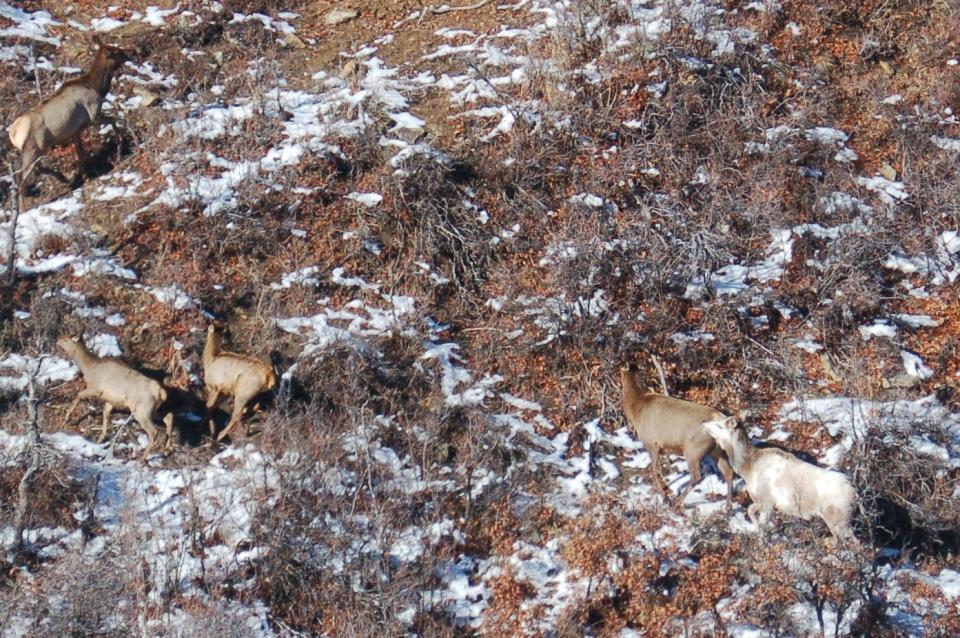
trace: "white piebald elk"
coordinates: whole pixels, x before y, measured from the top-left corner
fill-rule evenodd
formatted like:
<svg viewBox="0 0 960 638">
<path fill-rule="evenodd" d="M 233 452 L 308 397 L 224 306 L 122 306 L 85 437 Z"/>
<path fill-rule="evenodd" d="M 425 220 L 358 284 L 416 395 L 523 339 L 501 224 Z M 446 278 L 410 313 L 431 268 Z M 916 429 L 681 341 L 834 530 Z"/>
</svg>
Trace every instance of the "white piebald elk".
<svg viewBox="0 0 960 638">
<path fill-rule="evenodd" d="M 132 59 L 130 54 L 121 48 L 105 44 L 95 36 L 97 51 L 89 70 L 78 77 L 65 81 L 55 93 L 40 104 L 16 118 L 8 130 L 10 141 L 21 154 L 19 183 L 24 184 L 42 156 L 51 148 L 58 145 L 74 143 L 78 160 L 78 177 L 87 164 L 87 155 L 82 145 L 81 137 L 83 130 L 92 124 L 108 121 L 101 112 L 102 103 L 110 88 L 115 73 L 126 62 Z M 51 168 L 37 168 L 38 171 L 52 174 L 63 182 L 68 182 L 61 173 Z"/>
<path fill-rule="evenodd" d="M 659 470 L 659 456 L 661 452 L 671 452 L 682 453 L 688 463 L 691 480 L 677 502 L 682 502 L 688 494 L 702 479 L 700 464 L 708 454 L 715 460 L 727 484 L 727 508 L 731 508 L 733 487 L 733 472 L 723 452 L 701 426 L 704 421 L 724 418 L 723 414 L 709 407 L 655 393 L 646 387 L 641 381 L 635 364 L 625 363 L 620 366 L 623 400 L 623 410 L 627 420 L 651 457 L 651 472 L 654 483 L 661 492 L 666 494 L 667 490 Z"/>
<path fill-rule="evenodd" d="M 156 442 L 158 430 L 153 421 L 158 409 L 166 402 L 167 393 L 160 383 L 136 371 L 120 360 L 112 358 L 102 358 L 95 355 L 78 339 L 65 337 L 58 340 L 57 344 L 79 367 L 87 387 L 79 393 L 67 412 L 65 420 L 69 420 L 79 401 L 85 399 L 99 399 L 105 402 L 100 436 L 97 442 L 101 443 L 106 439 L 111 412 L 116 408 L 127 409 L 148 435 L 149 442 L 143 453 L 143 459 L 151 452 Z M 170 448 L 172 441 L 173 412 L 168 412 L 163 421 L 166 428 L 166 447 Z"/>
<path fill-rule="evenodd" d="M 744 478 L 747 491 L 753 501 L 748 509 L 748 515 L 762 532 L 773 510 L 807 520 L 816 515 L 824 520 L 833 536 L 839 540 L 855 541 L 851 526 L 851 518 L 857 499 L 856 491 L 846 476 L 839 472 L 821 468 L 806 462 L 787 452 L 774 448 L 758 448 L 752 444 L 744 428 L 734 417 L 703 422 L 704 431 L 709 434 L 726 453 L 735 472 Z"/>
<path fill-rule="evenodd" d="M 209 412 L 216 404 L 221 394 L 233 396 L 234 400 L 230 421 L 224 430 L 220 432 L 217 441 L 225 438 L 236 424 L 240 421 L 246 405 L 257 396 L 274 388 L 277 382 L 276 375 L 272 367 L 267 363 L 251 357 L 222 350 L 222 333 L 214 323 L 208 327 L 207 338 L 202 357 L 205 387 L 207 396 L 206 400 L 211 438 L 215 435 L 215 421 L 209 417 Z"/>
</svg>

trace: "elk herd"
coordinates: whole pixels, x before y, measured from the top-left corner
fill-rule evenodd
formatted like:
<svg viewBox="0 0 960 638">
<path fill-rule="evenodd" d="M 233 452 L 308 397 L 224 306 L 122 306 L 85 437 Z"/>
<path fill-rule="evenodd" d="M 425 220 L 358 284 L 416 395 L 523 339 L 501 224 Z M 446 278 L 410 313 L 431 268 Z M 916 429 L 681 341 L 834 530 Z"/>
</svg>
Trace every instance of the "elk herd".
<svg viewBox="0 0 960 638">
<path fill-rule="evenodd" d="M 81 141 L 84 130 L 93 124 L 114 123 L 101 112 L 103 101 L 110 90 L 114 76 L 123 65 L 134 58 L 133 54 L 120 47 L 106 44 L 94 35 L 95 55 L 88 71 L 63 83 L 51 96 L 15 119 L 8 129 L 9 140 L 22 156 L 16 178 L 20 197 L 29 184 L 28 180 L 33 174 L 48 173 L 62 182 L 69 181 L 58 170 L 40 164 L 45 153 L 55 146 L 73 144 L 77 155 L 77 173 L 73 182 L 83 177 L 89 159 Z M 111 413 L 117 408 L 128 410 L 134 419 L 147 434 L 149 440 L 143 454 L 144 459 L 154 448 L 159 430 L 154 423 L 155 416 L 167 406 L 168 392 L 160 383 L 143 375 L 118 359 L 96 357 L 79 338 L 61 338 L 57 344 L 79 367 L 87 387 L 77 395 L 66 416 L 67 421 L 81 399 L 98 399 L 104 403 L 101 431 L 98 443 L 106 439 Z M 222 440 L 238 423 L 249 402 L 257 396 L 275 388 L 276 376 L 271 366 L 254 358 L 222 350 L 220 331 L 211 324 L 202 356 L 208 416 L 221 395 L 234 396 L 234 404 L 229 422 L 216 440 Z M 163 420 L 165 427 L 165 445 L 168 449 L 172 442 L 173 413 L 167 408 Z M 215 421 L 210 418 L 210 436 L 215 436 Z"/>
<path fill-rule="evenodd" d="M 850 521 L 858 499 L 849 479 L 841 473 L 820 468 L 779 449 L 755 447 L 741 423 L 713 409 L 653 392 L 645 385 L 635 363 L 621 364 L 622 406 L 625 417 L 651 458 L 650 472 L 653 483 L 665 496 L 668 492 L 659 468 L 661 454 L 681 453 L 689 466 L 690 481 L 678 499 L 681 503 L 702 478 L 700 464 L 707 456 L 714 460 L 725 481 L 727 510 L 732 506 L 734 473 L 742 477 L 752 502 L 747 514 L 761 532 L 774 510 L 802 519 L 823 518 L 833 536 L 840 540 L 854 540 Z M 9 130 L 10 141 L 22 155 L 18 181 L 22 188 L 32 173 L 47 172 L 66 182 L 59 171 L 38 166 L 41 158 L 52 146 L 73 143 L 78 159 L 78 178 L 83 175 L 87 158 L 81 142 L 81 133 L 92 124 L 106 121 L 100 109 L 117 70 L 132 57 L 127 51 L 95 40 L 98 49 L 89 71 L 65 83 L 47 100 L 15 119 Z M 57 345 L 78 365 L 86 385 L 68 410 L 67 421 L 81 399 L 97 399 L 104 403 L 99 443 L 105 440 L 113 409 L 127 410 L 149 437 L 143 459 L 154 449 L 160 431 L 154 421 L 162 415 L 165 448 L 171 448 L 173 413 L 168 404 L 168 391 L 161 385 L 117 359 L 96 357 L 80 339 L 61 338 Z M 202 357 L 207 414 L 211 439 L 221 440 L 233 430 L 253 398 L 274 388 L 278 379 L 270 365 L 258 359 L 222 350 L 219 327 L 210 324 Z M 211 412 L 222 394 L 234 397 L 230 421 L 217 437 Z"/>
<path fill-rule="evenodd" d="M 87 387 L 77 395 L 64 420 L 68 421 L 78 402 L 84 398 L 104 401 L 103 421 L 98 443 L 102 443 L 107 436 L 110 415 L 115 408 L 127 410 L 148 435 L 148 443 L 141 457 L 145 459 L 154 448 L 158 432 L 154 419 L 162 412 L 165 429 L 165 446 L 168 450 L 172 445 L 173 407 L 168 404 L 168 392 L 161 384 L 115 358 L 102 358 L 93 354 L 79 338 L 63 337 L 57 344 L 78 366 Z M 228 424 L 216 439 L 221 441 L 239 423 L 245 410 L 253 399 L 273 389 L 278 381 L 271 365 L 255 358 L 223 350 L 221 330 L 215 323 L 208 327 L 202 358 L 206 404 L 211 440 L 216 436 L 216 424 L 211 413 L 221 395 L 233 396 L 233 407 Z"/>
<path fill-rule="evenodd" d="M 773 511 L 807 520 L 820 517 L 837 540 L 857 542 L 852 531 L 851 520 L 857 505 L 857 494 L 849 478 L 839 472 L 825 469 L 806 462 L 786 451 L 771 447 L 759 448 L 753 444 L 742 423 L 710 408 L 654 393 L 645 386 L 634 363 L 625 363 L 620 366 L 623 410 L 628 422 L 651 457 L 650 471 L 654 485 L 666 496 L 667 491 L 659 470 L 660 452 L 681 452 L 687 462 L 691 479 L 678 501 L 682 502 L 693 487 L 702 480 L 700 464 L 708 455 L 714 459 L 727 484 L 727 510 L 731 508 L 734 472 L 744 479 L 747 493 L 752 501 L 746 513 L 762 535 Z"/>
</svg>

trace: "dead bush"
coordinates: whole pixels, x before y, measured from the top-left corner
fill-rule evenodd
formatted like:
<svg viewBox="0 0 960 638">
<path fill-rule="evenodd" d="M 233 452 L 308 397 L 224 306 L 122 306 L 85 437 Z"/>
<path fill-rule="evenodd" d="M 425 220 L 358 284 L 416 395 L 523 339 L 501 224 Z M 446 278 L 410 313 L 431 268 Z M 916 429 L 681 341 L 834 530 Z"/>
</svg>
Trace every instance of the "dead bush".
<svg viewBox="0 0 960 638">
<path fill-rule="evenodd" d="M 108 551 L 95 558 L 72 551 L 49 565 L 38 569 L 33 577 L 24 576 L 8 588 L 0 588 L 0 608 L 8 609 L 7 626 L 28 627 L 29 635 L 45 638 L 68 636 L 103 636 L 108 638 L 130 636 L 139 624 L 138 592 L 142 591 L 142 578 L 139 565 L 122 551 Z"/>
<path fill-rule="evenodd" d="M 248 15 L 257 13 L 274 16 L 280 11 L 296 12 L 301 8 L 303 4 L 302 0 L 226 0 L 224 3 L 224 12 L 228 15 L 235 13 L 239 13 Z"/>
<path fill-rule="evenodd" d="M 302 460 L 284 471 L 275 505 L 259 513 L 254 530 L 254 544 L 270 548 L 256 566 L 255 579 L 258 597 L 268 602 L 275 616 L 297 630 L 313 633 L 334 632 L 338 635 L 369 635 L 375 626 L 399 634 L 407 628 L 401 612 L 419 608 L 418 592 L 429 589 L 433 567 L 446 553 L 432 544 L 427 554 L 412 561 L 404 556 L 406 543 L 413 542 L 403 534 L 443 520 L 442 495 L 429 490 L 412 492 L 397 499 L 392 476 L 371 457 L 372 453 L 361 440 L 352 447 L 339 435 L 321 430 L 291 446 L 285 453 L 299 455 Z M 367 437 L 374 424 L 363 425 L 357 416 L 356 437 Z"/>
<path fill-rule="evenodd" d="M 960 472 L 937 457 L 925 454 L 901 440 L 902 433 L 890 434 L 877 429 L 870 429 L 855 455 L 856 463 L 854 477 L 862 497 L 864 519 L 868 537 L 876 547 L 894 549 L 911 558 L 960 554 L 960 503 L 956 497 L 960 484 Z M 952 436 L 934 423 L 914 423 L 909 434 L 913 441 L 928 441 L 935 445 L 952 446 Z"/>
<path fill-rule="evenodd" d="M 764 628 L 778 636 L 804 632 L 805 622 L 790 611 L 798 602 L 813 607 L 821 632 L 825 635 L 842 635 L 844 626 L 854 626 L 867 633 L 883 629 L 882 614 L 877 610 L 883 604 L 876 589 L 880 581 L 871 557 L 860 550 L 824 550 L 821 539 L 807 527 L 788 543 L 752 543 L 744 552 L 738 566 L 741 579 L 751 584 L 751 589 L 734 604 L 740 618 Z M 828 633 L 830 626 L 836 629 Z"/>
<path fill-rule="evenodd" d="M 402 166 L 403 174 L 389 184 L 388 194 L 394 205 L 389 220 L 390 245 L 400 249 L 413 270 L 413 262 L 419 260 L 431 262 L 438 273 L 450 279 L 461 300 L 472 307 L 486 280 L 486 271 L 492 255 L 490 240 L 492 234 L 481 219 L 480 213 L 464 203 L 463 183 L 472 177 L 473 171 L 469 166 L 446 157 L 418 154 L 407 160 Z"/>
<path fill-rule="evenodd" d="M 47 467 L 37 472 L 30 481 L 30 504 L 25 521 L 25 528 L 29 530 L 43 527 L 56 528 L 61 527 L 71 531 L 77 529 L 79 524 L 74 514 L 82 508 L 92 496 L 92 485 L 89 481 L 74 476 L 62 469 Z M 12 511 L 18 500 L 17 489 L 24 470 L 20 468 L 9 468 L 0 474 L 0 519 L 10 525 L 12 519 Z"/>
</svg>

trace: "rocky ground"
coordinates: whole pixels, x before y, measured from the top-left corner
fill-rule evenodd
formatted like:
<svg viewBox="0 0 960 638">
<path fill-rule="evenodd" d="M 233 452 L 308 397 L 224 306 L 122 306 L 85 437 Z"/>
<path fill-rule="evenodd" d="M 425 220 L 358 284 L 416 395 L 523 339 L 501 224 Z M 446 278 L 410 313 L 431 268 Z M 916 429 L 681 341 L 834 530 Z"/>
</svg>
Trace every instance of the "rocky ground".
<svg viewBox="0 0 960 638">
<path fill-rule="evenodd" d="M 0 3 L 0 84 L 7 123 L 89 64 L 93 33 L 139 54 L 119 72 L 104 107 L 120 124 L 85 133 L 93 174 L 70 188 L 44 176 L 16 216 L 13 281 L 8 261 L 15 204 L 7 177 L 1 215 L 0 384 L 0 629 L 0 635 L 321 636 L 955 635 L 960 629 L 960 406 L 957 399 L 960 253 L 958 191 L 960 34 L 954 3 L 634 1 L 413 2 L 150 2 L 114 5 L 93 1 Z M 622 419 L 617 364 L 637 360 L 657 388 L 659 361 L 668 392 L 741 417 L 754 437 L 850 475 L 861 497 L 857 547 L 833 547 L 822 523 L 780 519 L 764 540 L 748 520 L 742 480 L 731 513 L 724 510 L 725 486 L 715 470 L 679 504 L 652 489 L 648 455 Z M 138 461 L 147 437 L 116 413 L 114 436 L 97 446 L 100 405 L 88 401 L 68 423 L 64 414 L 84 383 L 54 342 L 78 334 L 102 356 L 118 356 L 166 383 L 176 418 L 176 446 Z M 281 383 L 249 419 L 251 429 L 214 446 L 205 432 L 200 354 L 212 318 L 228 326 L 230 348 L 272 362 Z M 681 456 L 662 469 L 675 496 L 690 475 Z M 50 152 L 50 163 L 72 171 L 73 149 Z M 231 403 L 223 401 L 215 417 L 223 427 Z M 19 159 L 8 144 L 4 167 Z"/>
</svg>

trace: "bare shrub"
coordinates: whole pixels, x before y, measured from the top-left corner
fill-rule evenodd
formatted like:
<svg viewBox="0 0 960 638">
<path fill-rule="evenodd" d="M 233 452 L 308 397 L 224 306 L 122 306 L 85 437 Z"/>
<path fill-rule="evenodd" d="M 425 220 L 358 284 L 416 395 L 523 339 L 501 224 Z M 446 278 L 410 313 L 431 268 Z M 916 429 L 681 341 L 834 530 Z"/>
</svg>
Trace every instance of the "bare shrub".
<svg viewBox="0 0 960 638">
<path fill-rule="evenodd" d="M 736 603 L 736 611 L 745 620 L 772 631 L 774 635 L 791 635 L 803 630 L 805 622 L 789 612 L 798 603 L 812 606 L 823 635 L 842 635 L 843 626 L 858 626 L 861 631 L 872 632 L 882 627 L 876 607 L 881 602 L 876 596 L 879 579 L 870 556 L 859 550 L 845 551 L 824 551 L 819 540 L 806 527 L 788 543 L 752 543 L 738 563 L 743 578 L 752 585 L 751 590 Z M 834 627 L 834 632 L 827 632 L 827 627 Z"/>
<path fill-rule="evenodd" d="M 911 445 L 905 445 L 898 437 L 872 428 L 865 436 L 856 454 L 855 479 L 864 503 L 863 510 L 868 537 L 876 546 L 896 549 L 911 557 L 955 555 L 960 551 L 960 510 L 956 496 L 960 480 L 960 472 L 937 457 L 924 454 Z M 933 424 L 914 424 L 910 435 L 940 445 L 951 445 L 951 435 Z"/>
<path fill-rule="evenodd" d="M 78 327 L 80 323 L 79 319 L 69 314 L 70 306 L 61 295 L 47 295 L 38 291 L 30 293 L 27 299 L 27 310 L 31 315 L 25 320 L 7 322 L 0 332 L 0 350 L 6 349 L 17 350 L 31 349 L 40 352 L 53 352 L 56 340 L 65 333 Z"/>
<path fill-rule="evenodd" d="M 440 156 L 418 154 L 405 161 L 402 167 L 403 174 L 388 184 L 388 193 L 395 206 L 387 222 L 390 226 L 391 244 L 401 248 L 413 271 L 412 262 L 418 260 L 433 261 L 440 274 L 448 278 L 462 301 L 472 304 L 481 291 L 486 279 L 486 270 L 491 257 L 490 232 L 481 221 L 479 213 L 464 204 L 464 195 L 461 184 L 472 176 L 472 170 L 468 165 Z"/>
<path fill-rule="evenodd" d="M 93 559 L 78 552 L 71 551 L 52 564 L 38 569 L 33 577 L 25 576 L 8 588 L 0 588 L 0 599 L 11 612 L 6 620 L 10 625 L 29 627 L 30 635 L 46 638 L 65 636 L 93 635 L 118 638 L 130 635 L 137 625 L 138 607 L 136 601 L 141 582 L 138 565 L 122 552 L 107 552 Z"/>
<path fill-rule="evenodd" d="M 391 475 L 378 465 L 361 442 L 351 449 L 339 435 L 319 430 L 286 451 L 302 456 L 298 466 L 287 469 L 281 475 L 282 483 L 274 506 L 259 514 L 254 532 L 254 544 L 270 548 L 256 566 L 257 592 L 283 621 L 296 629 L 313 633 L 335 631 L 340 635 L 369 635 L 375 626 L 397 633 L 405 629 L 402 612 L 418 608 L 418 591 L 428 589 L 432 563 L 440 557 L 431 549 L 429 555 L 409 563 L 403 556 L 404 534 L 442 519 L 435 496 L 430 491 L 409 494 L 401 499 L 392 498 Z M 363 426 L 359 415 L 355 423 L 359 437 L 373 424 Z"/>
<path fill-rule="evenodd" d="M 78 529 L 78 522 L 74 515 L 89 499 L 92 491 L 92 486 L 89 481 L 74 476 L 69 472 L 64 472 L 61 468 L 44 467 L 31 479 L 30 487 L 32 495 L 25 522 L 25 529 L 45 527 L 55 528 L 62 527 L 68 530 Z M 12 512 L 8 511 L 9 504 L 17 503 L 17 488 L 23 471 L 19 467 L 15 470 L 5 471 L 0 478 L 0 519 L 10 523 L 12 519 Z"/>
<path fill-rule="evenodd" d="M 224 10 L 227 15 L 232 15 L 232 13 L 251 14 L 257 13 L 270 15 L 274 15 L 280 11 L 296 12 L 303 4 L 301 0 L 227 0 L 224 4 Z"/>
<path fill-rule="evenodd" d="M 253 543 L 271 548 L 256 565 L 257 593 L 283 622 L 300 631 L 315 633 L 336 631 L 337 635 L 368 635 L 377 627 L 401 634 L 416 617 L 443 625 L 442 618 L 423 606 L 418 593 L 434 586 L 434 568 L 453 552 L 454 540 L 442 532 L 436 537 L 418 536 L 432 525 L 449 526 L 463 510 L 458 499 L 446 493 L 443 470 L 456 454 L 458 463 L 469 463 L 456 438 L 442 439 L 443 419 L 432 419 L 423 407 L 434 387 L 429 374 L 414 362 L 421 352 L 419 343 L 397 336 L 358 350 L 348 344 L 321 352 L 298 365 L 295 384 L 287 408 L 270 416 L 262 445 L 298 458 L 296 465 L 280 466 L 281 484 L 275 504 L 257 514 Z M 423 555 L 412 559 L 406 554 L 422 544 Z M 388 460 L 395 458 L 402 470 Z"/>
</svg>

